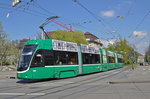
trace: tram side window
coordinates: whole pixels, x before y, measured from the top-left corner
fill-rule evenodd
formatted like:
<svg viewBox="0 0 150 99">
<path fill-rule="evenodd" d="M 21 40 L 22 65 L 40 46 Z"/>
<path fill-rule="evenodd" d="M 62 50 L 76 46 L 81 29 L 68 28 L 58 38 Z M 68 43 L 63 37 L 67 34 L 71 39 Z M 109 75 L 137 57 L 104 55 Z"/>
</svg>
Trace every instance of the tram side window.
<svg viewBox="0 0 150 99">
<path fill-rule="evenodd" d="M 90 54 L 86 53 L 84 53 L 82 54 L 83 60 L 83 64 L 90 64 Z"/>
<path fill-rule="evenodd" d="M 54 54 L 52 50 L 44 50 L 44 60 L 45 66 L 48 65 L 54 65 Z"/>
<path fill-rule="evenodd" d="M 94 54 L 90 54 L 90 64 L 95 64 L 96 63 L 95 60 L 95 55 Z"/>
<path fill-rule="evenodd" d="M 114 57 L 110 56 L 109 57 L 109 63 L 115 63 Z"/>
<path fill-rule="evenodd" d="M 74 65 L 78 64 L 78 59 L 77 52 L 68 52 L 60 51 L 56 51 L 54 52 L 55 56 L 55 64 L 58 65 Z"/>
<path fill-rule="evenodd" d="M 118 63 L 123 63 L 123 60 L 120 58 L 118 58 Z"/>
<path fill-rule="evenodd" d="M 83 64 L 99 64 L 100 62 L 100 55 L 98 54 L 93 54 L 83 53 L 82 56 L 83 54 L 82 58 L 83 56 Z"/>
<path fill-rule="evenodd" d="M 33 58 L 31 66 L 34 67 L 39 67 L 43 66 L 43 52 L 42 54 L 43 51 L 42 50 L 38 50 L 34 56 L 34 58 Z"/>
<path fill-rule="evenodd" d="M 67 65 L 67 56 L 66 52 L 60 51 L 55 51 L 55 61 L 56 65 Z"/>
<path fill-rule="evenodd" d="M 55 59 L 54 57 L 55 63 L 57 65 L 61 65 L 63 63 L 60 61 L 59 52 L 58 51 L 54 51 L 54 55 Z"/>
<path fill-rule="evenodd" d="M 76 64 L 78 64 L 78 59 L 77 52 L 68 52 L 68 60 L 67 60 L 69 65 Z"/>
<path fill-rule="evenodd" d="M 100 55 L 99 54 L 95 54 L 95 60 L 96 64 L 101 63 L 100 60 Z"/>
</svg>

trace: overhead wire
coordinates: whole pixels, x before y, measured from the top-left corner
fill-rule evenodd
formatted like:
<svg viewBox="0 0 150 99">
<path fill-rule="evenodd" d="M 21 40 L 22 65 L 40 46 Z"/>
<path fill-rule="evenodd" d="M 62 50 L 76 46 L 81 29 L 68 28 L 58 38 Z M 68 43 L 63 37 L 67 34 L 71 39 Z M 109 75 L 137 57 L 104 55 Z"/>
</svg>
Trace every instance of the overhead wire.
<svg viewBox="0 0 150 99">
<path fill-rule="evenodd" d="M 36 0 L 32 0 L 29 2 L 22 1 L 22 2 L 26 3 L 22 5 L 17 8 L 21 8 L 24 7 L 24 11 L 25 10 L 29 10 L 29 9 L 30 5 L 32 5 L 35 1 Z M 39 12 L 34 10 L 32 10 L 30 8 L 30 12 L 31 11 L 34 13 L 35 13 L 46 16 L 47 18 L 48 14 Z M 25 8 L 26 7 L 27 5 L 27 8 Z"/>
<path fill-rule="evenodd" d="M 34 6 L 46 12 L 46 13 L 53 14 L 55 13 L 51 12 L 48 10 L 39 5 L 37 2 L 34 2 L 33 5 Z M 34 5 L 35 4 L 37 5 Z"/>
<path fill-rule="evenodd" d="M 71 25 L 78 28 L 78 25 L 81 29 L 82 28 L 91 33 L 93 33 L 91 31 L 92 29 L 89 30 L 89 26 L 88 29 L 86 26 L 82 26 L 86 24 L 84 23 L 92 23 L 92 21 L 84 21 L 82 22 L 72 23 L 68 23 L 68 25 Z M 107 41 L 109 41 L 109 38 L 103 38 L 102 36 L 99 38 Z M 94 33 L 95 35 L 99 35 L 99 31 Z M 64 23 L 63 21 L 62 23 Z M 67 25 L 66 23 L 65 25 Z M 103 33 L 102 31 L 101 33 Z"/>
<path fill-rule="evenodd" d="M 147 36 L 145 36 L 143 37 L 136 42 L 132 44 L 135 45 L 139 43 L 145 39 L 149 37 Z M 148 33 L 148 35 L 149 35 L 149 34 Z M 148 40 L 149 40 L 149 39 L 148 38 Z"/>
<path fill-rule="evenodd" d="M 18 6 L 14 8 L 10 8 L 9 6 L 11 5 L 5 4 L 5 5 L 0 5 L 0 6 L 3 6 L 1 7 L 2 9 L 7 9 L 7 10 L 10 10 L 8 13 L 12 13 L 16 11 L 23 12 L 23 13 L 27 13 L 27 14 L 34 15 L 34 16 L 45 17 L 46 18 L 49 15 L 33 10 L 30 9 L 30 10 L 25 8 L 27 5 L 29 9 L 29 6 L 30 6 L 31 2 L 24 2 L 24 1 L 22 1 L 25 4 Z M 4 7 L 3 7 L 4 6 Z M 7 6 L 7 7 L 6 7 Z"/>
<path fill-rule="evenodd" d="M 130 2 L 130 4 L 128 3 L 126 4 L 130 5 L 128 11 L 127 9 L 127 13 L 124 15 L 117 15 L 113 20 L 112 19 L 110 23 L 114 22 L 118 19 L 123 20 L 127 19 L 129 15 L 130 15 L 132 10 L 134 7 L 136 3 L 136 0 L 132 0 L 134 1 Z M 118 37 L 120 37 L 120 33 L 119 32 L 121 28 L 119 27 L 123 25 L 120 25 L 123 24 L 124 21 L 122 21 L 121 24 L 117 26 L 118 30 L 117 28 L 118 33 Z"/>
<path fill-rule="evenodd" d="M 138 23 L 134 29 L 134 30 L 138 29 L 141 24 L 143 23 L 150 13 L 150 11 L 148 11 L 144 16 L 140 22 Z M 130 39 L 133 34 L 132 32 L 128 37 L 129 37 Z"/>
<path fill-rule="evenodd" d="M 144 16 L 141 21 L 137 24 L 134 30 L 138 29 L 141 24 L 143 23 L 150 13 L 150 11 L 148 11 Z M 144 37 L 143 37 L 134 43 L 131 45 L 135 45 L 135 46 L 139 43 L 141 42 L 146 38 L 148 37 L 146 36 Z M 130 39 L 133 34 L 132 32 L 129 36 Z M 137 40 L 137 38 L 135 39 Z"/>
<path fill-rule="evenodd" d="M 88 11 L 88 13 L 90 13 L 94 18 L 100 22 L 101 22 L 104 27 L 108 27 L 102 22 L 101 18 L 100 20 L 98 16 L 97 16 L 92 12 L 85 7 L 80 3 L 79 5 L 83 7 L 84 9 Z M 47 14 L 42 14 L 41 18 L 42 16 L 43 18 L 43 15 L 46 17 L 47 15 L 48 17 L 47 13 L 51 14 L 55 14 L 53 13 L 52 13 L 48 10 L 42 7 L 37 3 L 35 2 L 36 5 L 35 6 L 40 9 L 46 12 L 46 13 Z M 139 27 L 143 22 L 148 15 L 149 13 L 148 14 L 144 16 L 144 17 L 139 23 L 136 27 L 135 29 Z M 33 13 L 25 12 L 24 13 L 32 14 Z M 127 16 L 128 14 L 129 16 L 130 11 L 129 9 Z M 111 33 L 113 32 L 109 31 L 106 33 L 110 33 L 113 34 Z M 85 28 L 87 27 L 85 27 L 81 25 L 80 24 L 81 27 Z M 32 11 L 35 12 L 37 11 Z M 37 13 L 39 13 L 38 11 Z M 33 15 L 35 15 L 34 13 Z M 32 5 L 33 5 L 33 4 L 32 3 Z M 29 5 L 28 6 L 29 8 Z M 130 9 L 131 9 L 131 8 L 130 7 Z M 30 11 L 31 11 L 31 10 L 30 9 Z M 36 16 L 37 16 L 37 15 L 36 14 Z M 39 15 L 38 14 L 38 16 L 39 16 Z"/>
<path fill-rule="evenodd" d="M 52 14 L 56 14 L 49 11 L 41 6 L 36 2 L 33 3 L 37 5 L 33 5 L 36 7 L 46 12 L 47 13 Z M 86 27 L 80 25 L 81 27 L 86 28 Z M 66 18 L 62 17 L 60 18 L 62 18 L 66 20 Z M 74 25 L 76 24 L 70 23 L 68 23 Z M 68 20 L 68 19 L 67 18 L 67 20 Z M 79 25 L 79 24 L 78 23 L 78 25 Z"/>
<path fill-rule="evenodd" d="M 24 13 L 32 14 L 32 15 L 38 16 L 36 14 L 39 14 L 40 13 L 40 15 L 42 15 L 42 16 L 39 17 L 43 17 L 43 15 L 44 15 L 44 17 L 45 17 L 49 15 L 47 13 L 49 13 L 49 14 L 55 14 L 49 11 L 50 11 L 42 7 L 42 6 L 39 5 L 38 3 L 33 0 L 33 3 L 30 3 L 30 2 L 25 2 L 25 1 L 23 1 L 25 4 L 17 7 L 16 10 L 21 11 L 17 9 L 22 9 L 22 7 L 24 7 L 24 11 L 23 11 Z M 44 11 L 44 12 L 46 12 L 46 14 L 41 14 L 41 12 L 35 11 L 30 9 L 30 10 L 29 9 L 25 9 L 25 6 L 28 6 L 29 7 L 31 5 Z M 85 26 L 82 25 L 80 25 L 82 28 L 86 28 L 87 29 Z M 104 25 L 104 27 L 106 27 L 105 24 L 103 24 L 103 21 L 102 24 Z M 98 18 L 97 16 L 97 20 L 101 21 Z M 33 14 L 33 13 L 36 13 L 36 14 Z M 31 11 L 31 12 L 28 12 Z M 33 12 L 33 13 L 30 13 Z M 96 15 L 95 18 L 96 18 Z M 29 11 L 28 10 L 29 10 Z M 91 13 L 92 14 L 92 13 Z M 38 15 L 39 16 L 39 15 Z M 102 33 L 103 33 L 103 32 Z"/>
<path fill-rule="evenodd" d="M 48 15 L 37 11 L 33 10 L 30 9 L 30 11 L 26 8 L 24 7 L 28 6 L 28 9 L 31 3 L 31 0 L 30 2 L 20 1 L 24 3 L 23 5 L 17 6 L 14 8 L 13 9 L 8 7 L 9 8 L 3 7 L 0 8 L 10 10 L 8 13 L 12 13 L 16 11 L 22 12 L 25 13 L 32 15 L 41 17 L 45 17 L 45 19 Z M 4 4 L 7 5 L 8 5 L 8 4 Z M 32 0 L 32 1 L 33 1 L 34 0 Z M 0 6 L 1 6 L 1 5 L 0 4 Z M 4 6 L 4 5 L 3 4 L 3 6 Z M 11 5 L 9 5 L 9 6 L 10 6 Z M 20 9 L 21 9 L 21 10 L 20 11 Z"/>
<path fill-rule="evenodd" d="M 134 29 L 135 30 L 137 30 L 145 20 L 148 16 L 150 13 L 150 11 L 148 11 L 141 20 L 136 26 Z M 143 37 L 134 43 L 131 45 L 135 45 L 135 46 L 139 43 L 141 42 L 146 38 L 148 37 L 146 36 L 144 37 Z M 132 33 L 127 37 L 131 38 L 133 35 L 133 33 Z M 137 40 L 137 36 L 136 39 Z"/>
<path fill-rule="evenodd" d="M 47 18 L 45 16 L 38 14 L 33 13 L 28 11 L 23 11 L 18 9 L 14 11 L 25 13 L 31 15 L 42 17 L 43 17 Z M 11 8 L 3 7 L 0 6 L 0 9 L 4 9 L 11 10 L 10 12 L 7 13 L 12 13 L 13 12 Z"/>
<path fill-rule="evenodd" d="M 71 24 L 71 25 L 76 26 L 80 26 L 80 27 L 85 29 L 89 32 L 90 32 L 89 29 L 92 30 L 96 31 L 94 30 L 96 29 L 91 29 L 91 27 L 86 28 L 88 27 L 84 26 L 82 26 L 88 23 L 92 23 L 92 21 L 82 21 L 84 22 L 72 23 Z M 99 31 L 96 32 L 93 34 L 97 33 L 95 34 L 99 35 L 99 32 L 101 33 L 105 33 L 101 31 Z M 102 37 L 102 36 L 100 37 L 104 39 L 106 39 Z M 108 40 L 110 38 L 106 38 Z"/>
<path fill-rule="evenodd" d="M 41 6 L 37 2 L 34 2 L 32 5 L 36 6 L 38 8 L 44 11 L 45 12 L 50 14 L 55 14 L 44 8 Z M 88 29 L 85 26 L 83 26 L 84 25 L 78 24 L 78 26 L 79 26 L 85 29 Z M 75 26 L 75 24 L 71 24 Z M 62 16 L 61 18 L 63 18 Z M 64 19 L 66 20 L 65 18 Z M 97 17 L 95 16 L 95 17 Z M 34 4 L 35 4 L 35 5 Z M 98 18 L 97 18 L 98 19 Z M 67 20 L 68 20 L 68 19 Z M 100 20 L 99 20 L 100 21 Z M 105 24 L 104 25 L 105 25 Z M 106 26 L 105 27 L 106 27 Z"/>
<path fill-rule="evenodd" d="M 102 22 L 105 20 L 101 20 L 103 19 L 98 16 L 94 14 L 94 13 L 84 6 L 77 0 L 72 0 L 84 9 L 90 14 L 99 22 L 103 25 L 103 27 L 109 32 L 105 32 L 111 34 L 115 39 L 116 37 L 115 36 L 110 29 L 111 27 L 113 31 L 114 30 L 112 26 L 109 25 L 109 26 L 104 25 L 107 23 L 105 22 L 106 23 Z"/>
</svg>

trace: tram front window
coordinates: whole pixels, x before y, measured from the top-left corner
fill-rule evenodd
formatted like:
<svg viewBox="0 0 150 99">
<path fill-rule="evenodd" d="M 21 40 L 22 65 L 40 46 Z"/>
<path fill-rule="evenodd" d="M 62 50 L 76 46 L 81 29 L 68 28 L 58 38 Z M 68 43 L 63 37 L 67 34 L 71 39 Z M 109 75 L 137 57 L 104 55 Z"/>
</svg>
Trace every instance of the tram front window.
<svg viewBox="0 0 150 99">
<path fill-rule="evenodd" d="M 37 47 L 37 45 L 25 45 L 22 52 L 19 62 L 18 66 L 17 71 L 22 71 L 27 69 L 28 67 L 34 52 Z"/>
</svg>

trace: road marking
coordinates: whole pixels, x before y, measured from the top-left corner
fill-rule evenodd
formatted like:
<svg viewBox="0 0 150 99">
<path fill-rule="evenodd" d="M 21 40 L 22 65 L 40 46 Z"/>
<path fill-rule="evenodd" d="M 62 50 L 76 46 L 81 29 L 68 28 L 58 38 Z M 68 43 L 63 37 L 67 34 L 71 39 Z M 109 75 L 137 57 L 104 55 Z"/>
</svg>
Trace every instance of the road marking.
<svg viewBox="0 0 150 99">
<path fill-rule="evenodd" d="M 0 93 L 0 95 L 25 95 L 25 93 Z"/>
<path fill-rule="evenodd" d="M 22 95 L 28 95 L 39 96 L 47 94 L 45 93 L 28 93 L 30 94 L 22 93 L 0 93 L 0 95 L 9 95 L 13 96 Z"/>
<path fill-rule="evenodd" d="M 26 95 L 36 95 L 40 96 L 41 95 L 45 95 L 47 93 L 31 93 Z"/>
</svg>

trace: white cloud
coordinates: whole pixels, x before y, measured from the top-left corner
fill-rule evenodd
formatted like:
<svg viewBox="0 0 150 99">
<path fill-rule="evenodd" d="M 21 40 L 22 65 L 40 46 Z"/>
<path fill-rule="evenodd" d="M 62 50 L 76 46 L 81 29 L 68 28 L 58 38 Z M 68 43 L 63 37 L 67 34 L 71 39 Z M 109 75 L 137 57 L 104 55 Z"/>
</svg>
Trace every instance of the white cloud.
<svg viewBox="0 0 150 99">
<path fill-rule="evenodd" d="M 149 45 L 149 41 L 147 42 L 142 42 L 138 43 L 135 45 L 137 49 L 138 52 L 144 55 L 146 50 L 147 49 Z"/>
<path fill-rule="evenodd" d="M 116 40 L 108 40 L 110 41 L 105 40 L 101 40 L 102 43 L 105 48 L 107 48 L 109 44 L 113 44 Z"/>
<path fill-rule="evenodd" d="M 116 8 L 117 10 L 121 10 L 121 8 L 125 8 L 123 7 L 131 5 L 134 3 L 132 0 L 128 0 L 128 1 L 125 0 L 123 1 L 118 4 L 117 4 Z"/>
<path fill-rule="evenodd" d="M 133 34 L 134 36 L 142 38 L 147 36 L 147 32 L 145 31 L 133 31 Z"/>
<path fill-rule="evenodd" d="M 115 14 L 116 13 L 112 10 L 108 11 L 102 11 L 101 14 L 102 16 L 109 17 L 113 17 Z"/>
</svg>

